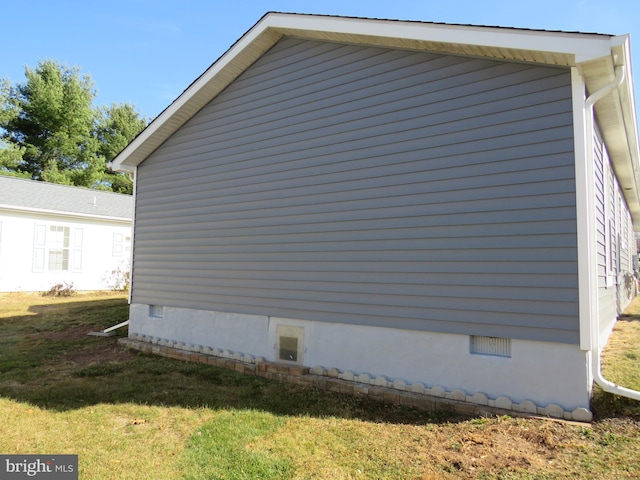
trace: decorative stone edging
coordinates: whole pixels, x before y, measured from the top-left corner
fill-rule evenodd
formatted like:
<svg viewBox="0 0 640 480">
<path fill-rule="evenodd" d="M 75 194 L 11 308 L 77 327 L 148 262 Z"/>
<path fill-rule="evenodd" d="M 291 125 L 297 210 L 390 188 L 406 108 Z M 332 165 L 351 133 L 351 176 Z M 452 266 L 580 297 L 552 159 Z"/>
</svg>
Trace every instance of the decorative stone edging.
<svg viewBox="0 0 640 480">
<path fill-rule="evenodd" d="M 466 415 L 504 415 L 541 416 L 581 422 L 591 422 L 593 413 L 585 408 L 577 408 L 572 411 L 565 411 L 560 405 L 552 404 L 541 407 L 528 399 L 516 404 L 505 395 L 492 399 L 480 391 L 468 396 L 464 391 L 457 389 L 449 392 L 439 385 L 428 387 L 421 383 L 408 384 L 403 379 L 390 379 L 381 375 L 376 376 L 365 373 L 359 373 L 318 366 L 312 368 L 296 365 L 267 361 L 263 358 L 232 351 L 174 341 L 132 333 L 129 338 L 123 338 L 118 341 L 126 347 L 144 352 L 181 360 L 219 366 L 243 373 L 283 382 L 319 388 L 359 396 L 366 396 L 387 402 L 430 411 L 447 410 Z"/>
</svg>

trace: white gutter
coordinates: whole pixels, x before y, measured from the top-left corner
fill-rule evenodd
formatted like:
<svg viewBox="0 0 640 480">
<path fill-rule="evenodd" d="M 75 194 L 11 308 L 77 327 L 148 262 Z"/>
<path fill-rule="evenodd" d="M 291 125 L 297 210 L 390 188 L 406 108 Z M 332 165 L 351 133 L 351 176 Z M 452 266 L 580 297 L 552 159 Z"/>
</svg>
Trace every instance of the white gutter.
<svg viewBox="0 0 640 480">
<path fill-rule="evenodd" d="M 592 355 L 592 374 L 595 381 L 605 391 L 636 400 L 640 400 L 640 391 L 638 391 L 622 387 L 604 378 L 601 371 L 600 330 L 600 314 L 597 307 L 593 315 L 595 321 L 591 331 L 592 339 L 591 353 Z M 585 100 L 585 108 L 588 119 L 593 126 L 594 118 L 594 104 L 599 100 L 620 86 L 625 78 L 625 66 L 617 66 L 615 69 L 615 77 L 613 81 L 594 93 Z M 592 135 L 592 132 L 587 132 L 588 135 Z M 595 293 L 597 299 L 597 290 Z"/>
</svg>

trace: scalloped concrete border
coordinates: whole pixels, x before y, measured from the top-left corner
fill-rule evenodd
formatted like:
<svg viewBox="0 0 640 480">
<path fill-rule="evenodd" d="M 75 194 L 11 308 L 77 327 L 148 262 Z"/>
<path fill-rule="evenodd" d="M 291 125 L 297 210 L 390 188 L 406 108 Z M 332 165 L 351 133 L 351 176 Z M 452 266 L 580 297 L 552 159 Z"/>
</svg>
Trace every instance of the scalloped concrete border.
<svg viewBox="0 0 640 480">
<path fill-rule="evenodd" d="M 206 346 L 190 344 L 135 333 L 131 333 L 129 337 L 120 339 L 119 343 L 126 347 L 147 353 L 155 354 L 180 360 L 220 366 L 240 372 L 278 381 L 314 387 L 359 396 L 366 396 L 388 402 L 430 411 L 447 410 L 466 415 L 484 415 L 488 414 L 501 415 L 540 416 L 580 422 L 592 422 L 592 412 L 585 408 L 577 408 L 572 411 L 565 411 L 561 406 L 554 404 L 539 406 L 527 399 L 517 404 L 505 395 L 492 399 L 485 392 L 476 392 L 470 395 L 459 389 L 447 391 L 441 386 L 435 385 L 430 387 L 422 383 L 408 383 L 401 379 L 391 379 L 381 375 L 375 375 L 363 372 L 341 371 L 336 368 L 327 368 L 320 366 L 311 368 L 298 365 L 270 362 L 261 357 Z"/>
</svg>

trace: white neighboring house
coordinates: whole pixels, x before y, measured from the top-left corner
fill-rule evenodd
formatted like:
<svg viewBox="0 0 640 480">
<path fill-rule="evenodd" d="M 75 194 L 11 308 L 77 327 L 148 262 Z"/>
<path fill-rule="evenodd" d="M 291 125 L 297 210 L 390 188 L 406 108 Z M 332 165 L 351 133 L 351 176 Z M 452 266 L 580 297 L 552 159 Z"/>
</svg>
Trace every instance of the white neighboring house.
<svg viewBox="0 0 640 480">
<path fill-rule="evenodd" d="M 118 276 L 114 271 L 129 272 L 131 246 L 133 203 L 132 196 L 23 179 L 0 176 L 0 292 L 29 291 L 48 291 L 54 284 L 72 283 L 76 290 L 99 290 L 112 288 Z"/>
</svg>

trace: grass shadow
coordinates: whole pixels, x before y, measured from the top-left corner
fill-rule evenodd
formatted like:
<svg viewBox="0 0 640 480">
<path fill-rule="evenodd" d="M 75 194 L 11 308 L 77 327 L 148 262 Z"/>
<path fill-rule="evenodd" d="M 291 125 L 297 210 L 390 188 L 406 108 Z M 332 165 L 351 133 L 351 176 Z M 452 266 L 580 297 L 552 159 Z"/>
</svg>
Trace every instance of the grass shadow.
<svg viewBox="0 0 640 480">
<path fill-rule="evenodd" d="M 118 338 L 126 335 L 126 327 L 112 337 L 88 337 L 88 332 L 120 323 L 128 318 L 128 307 L 125 298 L 43 303 L 27 307 L 29 314 L 0 319 L 0 323 L 5 333 L 0 341 L 0 396 L 55 411 L 66 411 L 104 403 L 113 404 L 126 403 L 191 408 L 206 407 L 216 409 L 248 409 L 268 412 L 279 415 L 294 415 L 318 417 L 333 417 L 405 424 L 417 424 L 454 421 L 464 418 L 446 411 L 428 412 L 384 403 L 371 399 L 276 382 L 218 367 L 185 362 L 130 351 L 117 344 Z"/>
<path fill-rule="evenodd" d="M 620 315 L 617 321 L 620 322 L 640 322 L 640 314 L 624 314 Z"/>
<path fill-rule="evenodd" d="M 602 354 L 602 372 L 605 379 L 624 387 L 634 390 L 640 390 L 640 297 L 636 297 L 619 317 L 607 342 Z M 596 419 L 600 420 L 618 418 L 624 418 L 640 420 L 640 402 L 636 400 L 606 392 L 596 385 L 592 396 L 592 410 Z"/>
</svg>

